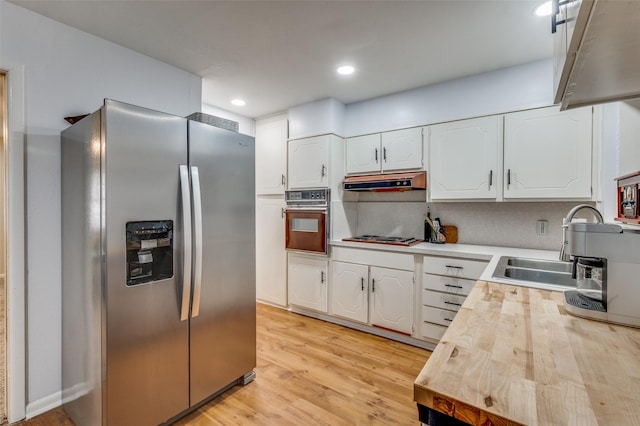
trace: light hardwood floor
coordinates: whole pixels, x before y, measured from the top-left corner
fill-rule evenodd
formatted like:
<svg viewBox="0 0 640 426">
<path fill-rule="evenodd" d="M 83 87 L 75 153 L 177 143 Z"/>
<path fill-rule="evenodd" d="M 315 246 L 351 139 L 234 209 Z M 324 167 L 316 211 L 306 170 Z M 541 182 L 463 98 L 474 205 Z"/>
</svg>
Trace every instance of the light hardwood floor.
<svg viewBox="0 0 640 426">
<path fill-rule="evenodd" d="M 246 387 L 237 386 L 174 424 L 181 426 L 226 425 L 418 425 L 417 410 L 413 398 L 413 382 L 431 353 L 425 350 L 261 304 L 257 304 L 257 356 L 256 379 Z M 42 426 L 58 424 L 72 425 L 60 408 L 20 425 Z"/>
</svg>

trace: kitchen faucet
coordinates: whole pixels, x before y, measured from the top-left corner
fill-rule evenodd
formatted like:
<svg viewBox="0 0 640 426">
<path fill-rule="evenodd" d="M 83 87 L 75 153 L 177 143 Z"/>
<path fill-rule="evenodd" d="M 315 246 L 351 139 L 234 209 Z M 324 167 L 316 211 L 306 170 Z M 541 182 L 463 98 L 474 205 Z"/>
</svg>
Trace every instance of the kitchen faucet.
<svg viewBox="0 0 640 426">
<path fill-rule="evenodd" d="M 566 217 L 563 220 L 562 231 L 563 229 L 563 242 L 560 251 L 559 259 L 566 262 L 570 261 L 570 255 L 566 253 L 566 247 L 568 243 L 566 235 L 566 231 L 569 225 L 572 221 L 574 217 L 577 212 L 583 209 L 587 209 L 591 210 L 598 223 L 603 223 L 603 217 L 601 213 L 594 207 L 590 205 L 585 204 L 581 204 L 574 207 L 568 212 Z"/>
</svg>

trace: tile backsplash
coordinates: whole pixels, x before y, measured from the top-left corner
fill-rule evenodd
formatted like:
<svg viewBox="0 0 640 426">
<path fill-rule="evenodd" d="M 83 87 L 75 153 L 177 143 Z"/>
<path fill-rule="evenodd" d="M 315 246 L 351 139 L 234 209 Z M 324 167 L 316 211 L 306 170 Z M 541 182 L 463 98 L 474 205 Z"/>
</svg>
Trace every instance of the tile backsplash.
<svg viewBox="0 0 640 426">
<path fill-rule="evenodd" d="M 428 203 L 432 218 L 440 218 L 442 225 L 454 225 L 458 227 L 458 243 L 552 250 L 559 250 L 562 238 L 562 220 L 570 209 L 580 202 L 496 202 L 490 203 L 464 202 L 454 203 Z M 357 233 L 396 236 L 409 236 L 423 238 L 424 214 L 428 211 L 426 202 L 404 201 L 383 201 L 357 202 Z M 538 220 L 545 220 L 549 223 L 547 235 L 540 236 L 536 234 L 536 224 Z M 581 217 L 593 220 L 587 211 L 582 213 Z"/>
</svg>

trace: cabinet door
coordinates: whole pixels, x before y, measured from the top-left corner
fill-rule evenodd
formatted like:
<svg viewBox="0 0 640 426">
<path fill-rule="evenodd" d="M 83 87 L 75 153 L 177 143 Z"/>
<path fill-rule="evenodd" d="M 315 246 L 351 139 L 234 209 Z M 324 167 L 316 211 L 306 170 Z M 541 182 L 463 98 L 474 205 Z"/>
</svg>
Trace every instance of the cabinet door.
<svg viewBox="0 0 640 426">
<path fill-rule="evenodd" d="M 412 334 L 413 318 L 414 317 L 413 306 L 414 295 L 413 288 L 413 272 L 374 267 L 370 268 L 371 293 L 370 320 L 372 325 L 404 333 L 409 335 Z"/>
<path fill-rule="evenodd" d="M 567 61 L 568 48 L 567 41 L 567 28 L 569 24 L 566 20 L 566 5 L 559 6 L 559 12 L 557 16 L 558 21 L 564 21 L 567 23 L 556 26 L 556 31 L 553 35 L 553 71 L 554 97 L 555 95 L 554 103 L 558 103 L 561 102 L 569 72 L 565 68 L 565 64 Z"/>
<path fill-rule="evenodd" d="M 368 319 L 368 266 L 341 262 L 332 262 L 331 297 L 331 314 L 360 322 L 366 323 Z"/>
<path fill-rule="evenodd" d="M 325 313 L 327 312 L 327 280 L 328 261 L 324 258 L 315 258 L 295 255 L 290 253 L 288 259 L 288 299 L 290 304 L 299 306 Z"/>
<path fill-rule="evenodd" d="M 257 299 L 282 306 L 287 306 L 287 294 L 285 236 L 285 224 L 283 212 L 285 205 L 283 197 L 268 198 L 258 197 L 256 201 L 256 293 Z"/>
<path fill-rule="evenodd" d="M 423 155 L 422 128 L 412 128 L 382 133 L 382 172 L 401 170 L 421 169 L 423 166 Z"/>
<path fill-rule="evenodd" d="M 346 174 L 365 173 L 380 172 L 381 168 L 381 160 L 382 156 L 381 149 L 381 138 L 380 134 L 375 134 L 371 135 L 365 135 L 346 139 Z"/>
<path fill-rule="evenodd" d="M 288 151 L 289 169 L 289 189 L 309 188 L 328 187 L 329 165 L 329 140 L 328 136 L 319 136 L 316 137 L 289 141 Z"/>
<path fill-rule="evenodd" d="M 498 192 L 498 180 L 501 174 L 502 136 L 503 121 L 502 116 L 490 116 L 474 119 L 466 120 L 431 126 L 430 131 L 430 148 L 429 185 L 431 200 L 470 199 L 496 199 Z"/>
<path fill-rule="evenodd" d="M 255 144 L 256 154 L 255 158 L 256 178 L 256 194 L 283 194 L 286 184 L 286 158 L 287 136 L 288 121 L 286 115 L 282 115 L 256 121 L 256 136 Z"/>
<path fill-rule="evenodd" d="M 591 198 L 592 146 L 592 112 L 591 107 L 559 112 L 557 107 L 553 107 L 510 114 L 505 115 L 504 165 L 504 199 L 533 198 L 550 198 L 561 199 L 576 198 L 587 199 Z"/>
</svg>

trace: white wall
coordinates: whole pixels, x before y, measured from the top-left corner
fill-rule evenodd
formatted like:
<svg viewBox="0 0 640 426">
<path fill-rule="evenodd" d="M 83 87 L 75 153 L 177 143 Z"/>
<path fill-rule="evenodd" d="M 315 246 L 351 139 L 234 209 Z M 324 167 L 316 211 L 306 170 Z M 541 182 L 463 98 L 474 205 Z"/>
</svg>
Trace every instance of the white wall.
<svg viewBox="0 0 640 426">
<path fill-rule="evenodd" d="M 218 117 L 238 122 L 238 132 L 244 134 L 255 137 L 255 120 L 250 118 L 233 113 L 213 106 L 203 102 L 201 112 L 212 115 Z"/>
<path fill-rule="evenodd" d="M 345 136 L 345 105 L 333 98 L 329 98 L 291 107 L 288 112 L 289 116 L 289 139 L 296 139 L 332 133 L 341 136 Z"/>
<path fill-rule="evenodd" d="M 442 225 L 454 225 L 458 227 L 458 243 L 549 250 L 559 250 L 562 239 L 562 219 L 570 209 L 578 203 L 572 202 L 484 202 L 450 203 L 428 203 L 432 218 L 440 217 Z M 357 206 L 357 224 L 358 234 L 374 234 L 422 238 L 424 234 L 424 215 L 427 211 L 427 204 L 423 202 L 406 201 L 382 202 L 359 202 Z M 537 220 L 546 220 L 548 224 L 548 234 L 543 236 L 536 235 L 536 224 Z M 581 212 L 580 217 L 593 220 L 588 213 Z"/>
<path fill-rule="evenodd" d="M 27 265 L 28 269 L 27 292 L 27 415 L 40 412 L 58 404 L 61 381 L 60 275 L 61 271 L 60 248 L 60 161 L 59 132 L 68 125 L 62 117 L 89 113 L 99 108 L 104 98 L 111 98 L 183 116 L 201 110 L 201 81 L 199 77 L 43 17 L 4 1 L 0 0 L 0 64 L 8 63 L 24 66 L 25 78 L 27 213 Z"/>
<path fill-rule="evenodd" d="M 619 172 L 620 140 L 620 101 L 615 103 L 607 104 L 601 106 L 601 115 L 602 119 L 600 131 L 602 143 L 600 149 L 600 184 L 598 189 L 601 201 L 597 207 L 599 208 L 605 221 L 612 221 L 617 215 L 617 183 L 614 179 L 622 174 Z M 640 170 L 640 164 L 637 164 L 637 170 Z"/>
<path fill-rule="evenodd" d="M 345 119 L 345 137 L 436 123 L 551 105 L 553 101 L 552 86 L 552 61 L 549 59 L 463 78 L 347 105 Z"/>
</svg>

